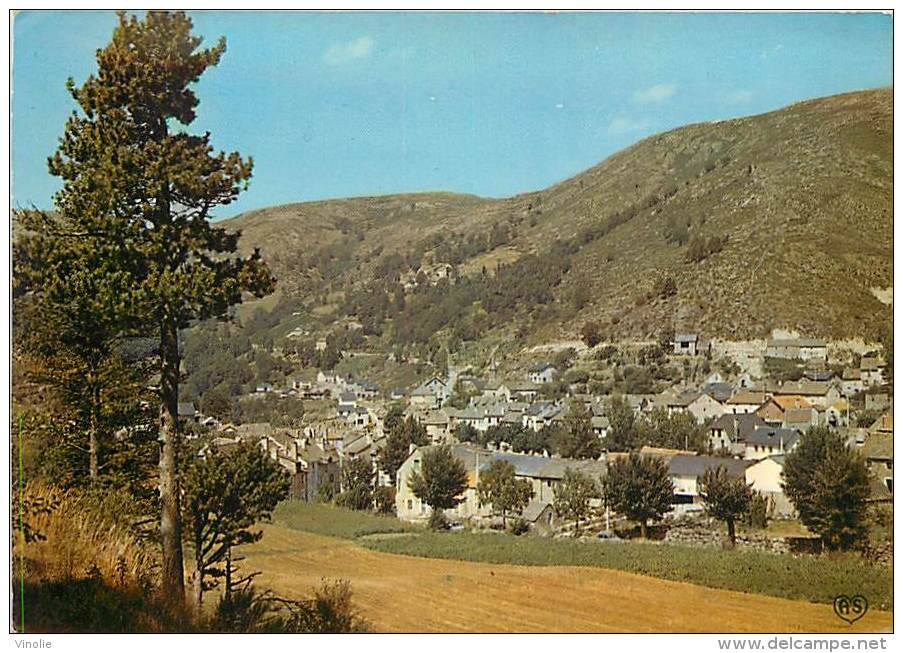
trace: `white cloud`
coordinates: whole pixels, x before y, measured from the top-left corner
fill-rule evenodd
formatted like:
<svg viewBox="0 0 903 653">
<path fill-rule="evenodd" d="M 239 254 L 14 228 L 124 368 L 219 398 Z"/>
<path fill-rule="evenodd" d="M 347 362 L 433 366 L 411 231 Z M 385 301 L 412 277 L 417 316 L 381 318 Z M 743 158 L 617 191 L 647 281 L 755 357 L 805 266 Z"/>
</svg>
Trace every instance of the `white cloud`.
<svg viewBox="0 0 903 653">
<path fill-rule="evenodd" d="M 616 135 L 622 135 L 642 129 L 645 125 L 642 123 L 623 116 L 614 118 L 609 124 L 607 130 L 609 134 Z"/>
<path fill-rule="evenodd" d="M 642 104 L 659 103 L 673 96 L 676 92 L 677 88 L 675 84 L 657 84 L 634 94 L 634 98 L 635 102 Z"/>
<path fill-rule="evenodd" d="M 557 103 L 555 106 L 556 109 L 563 109 L 565 105 L 562 103 Z"/>
<path fill-rule="evenodd" d="M 750 102 L 753 98 L 753 94 L 750 90 L 741 89 L 726 94 L 724 98 L 727 103 L 736 104 L 742 104 Z"/>
<path fill-rule="evenodd" d="M 323 61 L 329 65 L 339 65 L 368 57 L 372 51 L 374 44 L 373 39 L 367 36 L 363 36 L 345 43 L 334 44 L 327 49 L 323 57 Z"/>
</svg>

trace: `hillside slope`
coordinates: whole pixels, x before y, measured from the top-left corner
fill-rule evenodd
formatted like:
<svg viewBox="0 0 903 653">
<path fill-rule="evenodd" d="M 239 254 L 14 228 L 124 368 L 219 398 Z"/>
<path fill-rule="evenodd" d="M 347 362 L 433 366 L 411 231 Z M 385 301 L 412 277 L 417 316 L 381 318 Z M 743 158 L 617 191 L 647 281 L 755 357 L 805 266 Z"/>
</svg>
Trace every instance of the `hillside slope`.
<svg viewBox="0 0 903 653">
<path fill-rule="evenodd" d="M 552 281 L 552 300 L 526 322 L 528 340 L 535 342 L 575 335 L 586 320 L 599 320 L 612 338 L 651 336 L 666 327 L 731 338 L 762 337 L 773 327 L 793 327 L 812 335 L 875 337 L 890 324 L 891 311 L 872 291 L 892 285 L 892 92 L 887 88 L 809 100 L 770 113 L 735 120 L 695 124 L 644 139 L 578 175 L 546 189 L 500 200 L 445 193 L 427 193 L 292 204 L 252 212 L 227 221 L 225 226 L 243 230 L 242 247 L 260 247 L 286 290 L 314 308 L 366 285 L 386 266 L 389 254 L 401 254 L 401 271 L 432 262 L 452 262 L 463 275 L 494 272 L 496 263 L 509 264 L 531 253 L 545 255 L 557 240 L 575 249 L 561 277 Z M 687 261 L 696 238 L 723 245 L 701 260 Z M 675 294 L 652 292 L 663 277 L 674 281 Z"/>
</svg>

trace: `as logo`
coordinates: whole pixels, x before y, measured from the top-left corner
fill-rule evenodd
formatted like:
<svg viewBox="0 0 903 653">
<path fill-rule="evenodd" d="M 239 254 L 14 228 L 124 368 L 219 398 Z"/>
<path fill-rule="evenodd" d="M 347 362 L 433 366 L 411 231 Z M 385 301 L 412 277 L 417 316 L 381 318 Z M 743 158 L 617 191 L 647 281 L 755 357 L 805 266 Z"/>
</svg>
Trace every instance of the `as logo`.
<svg viewBox="0 0 903 653">
<path fill-rule="evenodd" d="M 868 609 L 868 603 L 866 597 L 859 595 L 849 597 L 845 595 L 840 595 L 835 598 L 833 606 L 837 616 L 851 624 L 862 618 Z"/>
</svg>

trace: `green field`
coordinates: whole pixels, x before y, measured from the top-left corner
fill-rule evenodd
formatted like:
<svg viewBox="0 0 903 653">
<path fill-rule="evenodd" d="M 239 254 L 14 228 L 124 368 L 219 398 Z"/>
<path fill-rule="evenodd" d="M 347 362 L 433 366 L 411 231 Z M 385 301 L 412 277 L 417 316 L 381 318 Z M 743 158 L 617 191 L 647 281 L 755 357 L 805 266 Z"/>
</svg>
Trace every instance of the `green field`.
<svg viewBox="0 0 903 653">
<path fill-rule="evenodd" d="M 412 532 L 412 537 L 360 539 L 359 544 L 376 551 L 419 557 L 534 566 L 587 566 L 614 569 L 670 580 L 687 582 L 706 586 L 830 604 L 838 594 L 863 594 L 873 608 L 892 609 L 892 574 L 890 568 L 868 564 L 853 555 L 822 557 L 806 556 L 798 557 L 751 551 L 729 551 L 720 549 L 666 545 L 644 542 L 586 542 L 529 536 L 518 537 L 497 533 L 440 533 L 424 531 L 393 518 L 335 508 L 328 505 L 294 502 L 280 506 L 276 513 L 276 521 L 290 527 L 320 534 L 351 539 L 378 533 Z"/>
<path fill-rule="evenodd" d="M 275 522 L 298 530 L 347 539 L 353 539 L 367 535 L 379 533 L 395 533 L 413 531 L 414 527 L 393 517 L 351 510 L 322 503 L 308 503 L 301 501 L 286 501 L 278 505 L 272 518 Z"/>
</svg>

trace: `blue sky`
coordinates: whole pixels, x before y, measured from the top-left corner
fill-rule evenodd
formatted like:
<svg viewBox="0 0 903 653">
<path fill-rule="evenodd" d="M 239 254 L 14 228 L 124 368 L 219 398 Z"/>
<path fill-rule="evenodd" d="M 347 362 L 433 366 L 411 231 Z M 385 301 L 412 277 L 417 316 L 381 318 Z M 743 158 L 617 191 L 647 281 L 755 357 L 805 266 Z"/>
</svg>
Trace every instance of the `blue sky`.
<svg viewBox="0 0 903 653">
<path fill-rule="evenodd" d="M 313 199 L 424 190 L 448 190 L 498 197 L 539 189 L 586 169 L 639 138 L 687 123 L 761 113 L 802 99 L 892 84 L 892 20 L 881 14 L 685 14 L 395 13 L 314 13 L 193 11 L 196 32 L 212 42 L 225 35 L 228 49 L 219 66 L 208 71 L 197 86 L 201 104 L 192 131 L 211 130 L 215 147 L 254 156 L 255 169 L 250 188 L 236 204 L 219 209 L 219 218 L 262 206 Z M 13 205 L 49 207 L 58 182 L 46 172 L 46 159 L 54 150 L 67 116 L 75 107 L 63 86 L 68 75 L 80 82 L 95 69 L 94 52 L 108 41 L 116 20 L 114 12 L 31 12 L 17 15 L 14 26 L 13 79 Z"/>
</svg>

